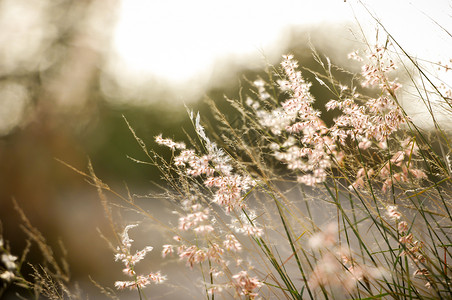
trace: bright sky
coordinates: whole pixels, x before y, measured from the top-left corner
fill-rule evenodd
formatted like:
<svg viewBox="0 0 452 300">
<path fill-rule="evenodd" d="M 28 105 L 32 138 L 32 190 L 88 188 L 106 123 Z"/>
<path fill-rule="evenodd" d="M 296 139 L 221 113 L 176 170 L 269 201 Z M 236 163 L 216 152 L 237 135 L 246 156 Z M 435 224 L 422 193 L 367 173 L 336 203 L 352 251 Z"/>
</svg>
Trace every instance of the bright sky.
<svg viewBox="0 0 452 300">
<path fill-rule="evenodd" d="M 114 42 L 115 48 L 121 60 L 121 69 L 132 74 L 151 74 L 165 80 L 184 82 L 207 71 L 217 59 L 232 54 L 236 54 L 260 57 L 260 51 L 273 53 L 284 29 L 291 25 L 349 22 L 355 23 L 353 10 L 368 32 L 374 36 L 375 24 L 363 10 L 356 0 L 292 0 L 267 1 L 263 0 L 232 0 L 222 1 L 200 0 L 168 0 L 164 1 L 150 0 L 122 0 L 119 21 L 117 25 Z M 448 46 L 444 48 L 445 34 L 427 16 L 432 18 L 452 32 L 451 23 L 452 9 L 450 1 L 444 0 L 417 1 L 391 0 L 367 1 L 369 6 L 399 41 L 414 54 L 437 61 L 440 56 L 450 55 L 451 37 Z M 331 36 L 331 43 L 336 42 Z"/>
<path fill-rule="evenodd" d="M 289 25 L 306 23 L 319 21 L 319 16 L 310 12 L 319 11 L 324 7 L 329 8 L 322 13 L 322 21 L 328 20 L 332 22 L 344 20 L 343 10 L 348 7 L 342 1 L 294 1 L 230 0 L 226 1 L 194 0 L 190 1 L 182 0 L 154 1 L 138 0 L 123 0 L 120 20 L 116 31 L 115 46 L 119 54 L 130 68 L 139 71 L 149 72 L 163 78 L 179 81 L 186 80 L 210 67 L 215 60 L 223 56 L 231 54 L 253 54 L 258 56 L 258 50 L 267 48 L 278 39 L 283 29 Z M 331 2 L 327 7 L 325 2 Z"/>
<path fill-rule="evenodd" d="M 263 66 L 262 53 L 268 58 L 278 60 L 287 42 L 283 37 L 284 29 L 296 25 L 323 25 L 323 28 L 355 25 L 359 23 L 370 43 L 375 41 L 377 25 L 358 0 L 278 0 L 231 0 L 223 1 L 201 0 L 169 0 L 165 1 L 149 0 L 122 0 L 119 20 L 114 37 L 114 45 L 117 55 L 113 69 L 120 70 L 117 82 L 131 91 L 136 91 L 149 84 L 149 77 L 171 84 L 172 90 L 184 102 L 196 99 L 205 92 L 211 78 L 212 71 L 220 60 L 231 55 L 236 59 L 251 64 Z M 369 1 L 361 0 L 366 6 L 381 22 L 391 34 L 411 56 L 431 61 L 452 64 L 452 2 L 445 0 L 387 0 Z M 408 104 L 407 112 L 415 119 L 427 126 L 432 126 L 422 104 L 416 104 L 420 97 L 404 96 L 402 100 Z M 336 36 L 332 33 L 331 39 L 326 42 L 339 48 L 344 44 L 344 36 Z M 452 72 L 438 75 L 438 71 L 432 68 L 432 72 L 452 85 Z M 143 97 L 140 102 L 146 104 L 149 98 Z M 405 88 L 407 96 L 411 90 Z M 126 98 L 139 99 L 134 96 Z"/>
</svg>

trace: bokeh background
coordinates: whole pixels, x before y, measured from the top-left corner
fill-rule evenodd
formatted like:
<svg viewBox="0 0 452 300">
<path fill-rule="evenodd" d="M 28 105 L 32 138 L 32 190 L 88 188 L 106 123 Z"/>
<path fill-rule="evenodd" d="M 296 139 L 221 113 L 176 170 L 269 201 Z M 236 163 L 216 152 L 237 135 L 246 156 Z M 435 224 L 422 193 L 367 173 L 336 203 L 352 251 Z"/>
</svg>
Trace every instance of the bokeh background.
<svg viewBox="0 0 452 300">
<path fill-rule="evenodd" d="M 363 36 L 371 43 L 379 39 L 376 21 L 370 13 L 378 18 L 409 53 L 426 61 L 446 62 L 450 59 L 452 12 L 450 1 L 380 1 L 301 0 L 295 1 L 246 1 L 66 0 L 0 0 L 0 217 L 3 237 L 9 241 L 13 253 L 20 253 L 25 245 L 25 236 L 21 230 L 19 217 L 13 208 L 12 199 L 16 200 L 36 227 L 46 236 L 50 244 L 55 245 L 61 239 L 66 246 L 73 280 L 80 282 L 92 299 L 99 297 L 99 292 L 89 283 L 88 275 L 103 285 L 112 287 L 114 280 L 122 278 L 121 266 L 113 261 L 113 254 L 95 228 L 108 232 L 108 227 L 95 189 L 78 174 L 60 162 L 64 162 L 84 172 L 90 159 L 98 177 L 120 192 L 126 194 L 126 185 L 133 193 L 145 195 L 152 191 L 152 182 L 160 182 L 158 170 L 149 166 L 138 164 L 127 158 L 145 159 L 124 120 L 124 115 L 136 132 L 152 148 L 154 136 L 160 133 L 178 140 L 186 139 L 181 128 L 189 131 L 191 127 L 185 106 L 209 116 L 207 106 L 202 100 L 208 98 L 221 102 L 224 97 L 237 98 L 241 87 L 247 87 L 246 79 L 265 78 L 265 67 L 269 64 L 277 65 L 282 54 L 293 52 L 304 66 L 315 69 L 310 47 L 314 46 L 320 54 L 328 56 L 334 63 L 359 73 L 357 65 L 350 65 L 346 58 L 352 50 L 365 47 Z M 412 116 L 428 124 L 422 109 L 412 104 L 414 99 L 406 98 Z M 312 91 L 320 103 L 329 101 L 314 80 Z M 39 263 L 39 254 L 33 246 L 30 259 Z M 148 209 L 158 209 L 160 201 Z"/>
</svg>

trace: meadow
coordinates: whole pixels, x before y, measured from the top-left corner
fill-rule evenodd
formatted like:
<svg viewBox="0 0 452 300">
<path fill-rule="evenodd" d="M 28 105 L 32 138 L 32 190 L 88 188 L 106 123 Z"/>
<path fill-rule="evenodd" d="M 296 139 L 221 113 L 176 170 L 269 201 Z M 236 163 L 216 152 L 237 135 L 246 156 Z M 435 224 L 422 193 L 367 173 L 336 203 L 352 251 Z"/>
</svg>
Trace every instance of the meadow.
<svg viewBox="0 0 452 300">
<path fill-rule="evenodd" d="M 361 71 L 356 73 L 335 64 L 312 48 L 312 55 L 323 72 L 314 71 L 299 64 L 292 54 L 283 55 L 279 65 L 266 65 L 267 78 L 246 78 L 249 89 L 243 89 L 238 99 L 212 99 L 209 103 L 215 122 L 204 122 L 204 116 L 186 107 L 193 128 L 185 128 L 188 143 L 171 139 L 172 132 L 163 132 L 148 146 L 125 117 L 124 121 L 147 160 L 131 158 L 137 163 L 147 165 L 159 171 L 166 184 L 155 186 L 155 193 L 146 197 L 165 201 L 170 217 L 143 208 L 132 193 L 117 193 L 98 177 L 89 162 L 87 170 L 74 170 L 96 188 L 111 230 L 107 242 L 112 250 L 111 259 L 117 261 L 118 280 L 107 287 L 98 285 L 103 294 L 115 299 L 127 295 L 137 299 L 154 299 L 153 289 L 160 285 L 197 299 L 434 299 L 451 297 L 452 198 L 451 193 L 452 152 L 450 128 L 438 118 L 437 111 L 452 119 L 452 91 L 450 85 L 430 73 L 397 42 L 381 24 L 376 45 L 362 40 L 362 47 L 347 56 Z M 30 297 L 56 299 L 76 299 L 82 296 L 69 280 L 69 267 L 57 257 L 42 235 L 22 213 L 23 227 L 32 243 L 36 243 L 43 254 L 44 263 L 33 266 L 31 276 L 21 273 L 22 266 L 27 263 L 27 249 L 22 253 L 11 253 L 6 241 L 1 239 L 1 293 L 15 285 L 27 290 Z M 432 126 L 424 129 L 414 122 L 400 99 L 407 93 L 416 98 L 430 115 Z M 325 90 L 330 99 L 315 99 L 310 90 L 312 83 L 305 79 L 307 73 Z M 157 253 L 163 263 L 156 269 L 140 268 L 148 253 Z M 165 265 L 189 275 L 191 282 L 180 283 L 165 271 Z M 163 242 L 138 234 L 144 228 L 152 228 L 165 238 Z M 133 215 L 136 222 L 122 221 L 121 214 Z M 449 68 L 445 63 L 429 63 L 443 71 Z M 219 107 L 219 101 L 232 109 L 226 113 Z"/>
</svg>

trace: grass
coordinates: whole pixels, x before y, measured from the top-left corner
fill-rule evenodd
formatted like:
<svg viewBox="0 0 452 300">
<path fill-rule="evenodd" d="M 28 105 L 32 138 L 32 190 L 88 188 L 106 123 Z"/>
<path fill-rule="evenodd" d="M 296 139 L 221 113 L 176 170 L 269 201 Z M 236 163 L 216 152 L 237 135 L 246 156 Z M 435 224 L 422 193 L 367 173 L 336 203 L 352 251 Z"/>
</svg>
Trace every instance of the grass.
<svg viewBox="0 0 452 300">
<path fill-rule="evenodd" d="M 139 274 L 135 266 L 153 248 L 149 247 L 133 253 L 133 235 L 137 224 L 118 224 L 113 210 L 117 208 L 107 195 L 112 194 L 127 209 L 132 209 L 141 217 L 140 224 L 156 224 L 167 238 L 166 245 L 153 245 L 155 251 L 162 250 L 162 259 L 177 263 L 179 267 L 188 269 L 199 292 L 198 298 L 289 299 L 426 299 L 450 298 L 451 288 L 452 205 L 451 190 L 451 135 L 437 120 L 433 106 L 441 104 L 448 115 L 452 113 L 452 101 L 420 64 L 403 49 L 379 21 L 375 18 L 385 36 L 383 45 L 371 45 L 349 56 L 363 69 L 346 83 L 337 81 L 337 73 L 350 73 L 313 50 L 313 56 L 324 72 L 317 72 L 300 67 L 292 55 L 285 56 L 280 66 L 269 66 L 268 78 L 249 81 L 252 87 L 235 100 L 225 99 L 236 111 L 226 116 L 213 100 L 209 102 L 216 124 L 203 124 L 200 115 L 189 111 L 194 131 L 186 133 L 190 146 L 159 136 L 155 140 L 158 145 L 167 148 L 167 154 L 149 148 L 126 120 L 126 124 L 148 159 L 133 161 L 157 167 L 166 183 L 155 196 L 168 200 L 178 218 L 177 224 L 160 219 L 136 203 L 132 195 L 122 196 L 97 178 L 90 163 L 87 173 L 73 169 L 96 187 L 114 236 L 111 246 L 117 260 L 124 264 L 122 280 L 115 283 L 116 288 L 136 290 L 138 299 L 149 299 L 145 294 L 152 294 L 151 283 L 178 286 L 164 270 Z M 20 261 L 1 240 L 3 292 L 11 285 L 21 285 L 33 294 L 58 299 L 80 297 L 67 287 L 69 279 L 66 264 L 58 263 L 43 237 L 22 214 L 25 231 L 45 255 L 46 265 L 33 267 L 34 280 L 25 280 L 20 272 L 27 250 Z M 429 131 L 413 122 L 400 103 L 406 87 L 415 90 L 435 126 Z M 311 83 L 304 79 L 309 72 L 329 94 L 325 109 L 314 109 L 315 98 L 310 92 Z M 322 114 L 326 109 L 335 112 L 334 121 L 322 120 Z M 116 293 L 111 289 L 100 287 L 104 294 L 114 298 Z M 409 80 L 402 85 L 395 77 L 402 74 Z"/>
</svg>

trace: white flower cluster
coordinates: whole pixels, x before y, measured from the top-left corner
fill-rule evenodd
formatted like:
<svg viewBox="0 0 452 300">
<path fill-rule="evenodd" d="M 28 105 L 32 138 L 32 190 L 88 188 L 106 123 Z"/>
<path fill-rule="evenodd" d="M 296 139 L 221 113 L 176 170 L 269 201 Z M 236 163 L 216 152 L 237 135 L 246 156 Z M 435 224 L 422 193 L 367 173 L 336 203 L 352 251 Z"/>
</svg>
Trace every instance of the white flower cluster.
<svg viewBox="0 0 452 300">
<path fill-rule="evenodd" d="M 136 264 L 143 259 L 148 252 L 152 251 L 153 247 L 148 246 L 132 255 L 130 252 L 130 250 L 133 240 L 129 238 L 128 231 L 132 228 L 139 226 L 135 224 L 133 225 L 127 225 L 124 230 L 122 234 L 122 245 L 117 248 L 117 252 L 115 255 L 115 261 L 121 261 L 125 266 L 122 272 L 129 276 L 135 279 L 132 281 L 115 281 L 115 287 L 119 289 L 123 289 L 127 288 L 134 289 L 142 288 L 150 284 L 151 282 L 160 283 L 166 280 L 166 276 L 162 276 L 160 272 L 154 273 L 150 273 L 146 276 L 142 275 L 137 275 L 134 269 Z"/>
</svg>

